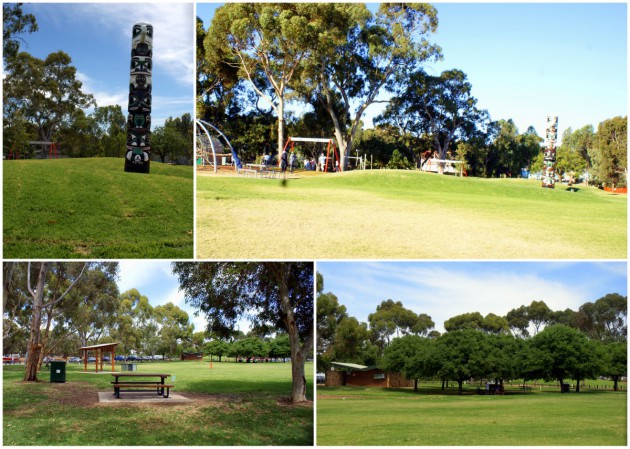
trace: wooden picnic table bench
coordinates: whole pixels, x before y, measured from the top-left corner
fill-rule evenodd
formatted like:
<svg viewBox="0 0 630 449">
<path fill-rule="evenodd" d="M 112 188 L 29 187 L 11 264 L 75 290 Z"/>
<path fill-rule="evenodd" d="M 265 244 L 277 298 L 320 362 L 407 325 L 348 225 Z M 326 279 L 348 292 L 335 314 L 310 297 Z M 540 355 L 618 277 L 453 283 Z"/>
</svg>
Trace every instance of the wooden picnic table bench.
<svg viewBox="0 0 630 449">
<path fill-rule="evenodd" d="M 122 373 L 111 373 L 115 378 L 115 382 L 111 382 L 114 388 L 114 396 L 119 399 L 120 397 L 121 388 L 125 389 L 121 391 L 133 392 L 142 391 L 144 390 L 135 390 L 136 388 L 147 389 L 145 388 L 156 389 L 157 395 L 161 395 L 165 398 L 168 398 L 170 393 L 170 388 L 174 388 L 174 385 L 165 383 L 165 379 L 171 374 L 157 373 L 120 372 Z M 159 380 L 147 381 L 120 381 L 120 378 L 138 378 L 140 377 L 149 377 L 159 378 Z M 164 397 L 164 391 L 166 388 L 166 394 Z"/>
</svg>

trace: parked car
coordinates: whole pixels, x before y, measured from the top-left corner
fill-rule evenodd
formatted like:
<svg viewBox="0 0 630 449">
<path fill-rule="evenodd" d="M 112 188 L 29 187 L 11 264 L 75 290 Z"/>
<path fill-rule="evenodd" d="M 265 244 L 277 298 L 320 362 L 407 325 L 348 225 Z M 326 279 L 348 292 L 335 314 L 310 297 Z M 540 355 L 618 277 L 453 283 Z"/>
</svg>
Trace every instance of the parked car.
<svg viewBox="0 0 630 449">
<path fill-rule="evenodd" d="M 88 357 L 88 363 L 95 362 L 96 362 L 96 358 L 94 357 Z"/>
<path fill-rule="evenodd" d="M 117 361 L 125 361 L 125 356 L 121 355 L 116 355 L 118 356 L 115 356 L 114 360 Z"/>
<path fill-rule="evenodd" d="M 108 362 L 110 361 L 110 357 L 108 356 L 104 356 L 103 359 L 104 362 Z"/>
<path fill-rule="evenodd" d="M 68 363 L 79 363 L 83 360 L 79 357 L 69 357 L 67 360 Z"/>
<path fill-rule="evenodd" d="M 141 360 L 138 356 L 132 355 L 130 355 L 126 357 L 126 361 L 139 361 Z"/>
</svg>

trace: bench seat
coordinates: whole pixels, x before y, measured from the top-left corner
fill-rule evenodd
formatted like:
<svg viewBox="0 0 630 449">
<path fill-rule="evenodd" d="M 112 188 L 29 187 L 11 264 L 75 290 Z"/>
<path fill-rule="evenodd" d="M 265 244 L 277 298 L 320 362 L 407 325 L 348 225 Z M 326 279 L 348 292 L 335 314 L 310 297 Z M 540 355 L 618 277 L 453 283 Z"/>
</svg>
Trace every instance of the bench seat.
<svg viewBox="0 0 630 449">
<path fill-rule="evenodd" d="M 112 382 L 114 389 L 114 395 L 116 398 L 120 398 L 121 387 L 124 388 L 126 392 L 140 391 L 142 390 L 133 390 L 133 388 L 146 388 L 156 389 L 158 395 L 164 395 L 164 389 L 166 389 L 166 394 L 163 398 L 168 398 L 170 393 L 170 388 L 174 388 L 174 385 L 170 384 L 162 384 L 158 382 L 130 382 L 118 383 Z M 128 388 L 132 388 L 131 390 L 126 389 Z"/>
</svg>

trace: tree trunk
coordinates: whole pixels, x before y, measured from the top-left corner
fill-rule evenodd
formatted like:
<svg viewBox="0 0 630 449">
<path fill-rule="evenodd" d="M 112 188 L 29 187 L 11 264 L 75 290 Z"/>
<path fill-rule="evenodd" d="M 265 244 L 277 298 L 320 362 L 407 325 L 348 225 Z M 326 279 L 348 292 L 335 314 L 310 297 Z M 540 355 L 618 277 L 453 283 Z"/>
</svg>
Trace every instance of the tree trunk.
<svg viewBox="0 0 630 449">
<path fill-rule="evenodd" d="M 28 356 L 26 362 L 24 381 L 37 381 L 37 372 L 41 349 L 40 336 L 41 319 L 43 304 L 43 297 L 44 285 L 48 266 L 46 262 L 41 262 L 40 270 L 36 290 L 31 290 L 30 283 L 28 287 L 33 297 L 33 307 L 28 348 Z M 30 265 L 28 268 L 30 274 Z"/>
<path fill-rule="evenodd" d="M 417 392 L 418 390 L 418 379 L 414 379 L 414 391 Z"/>
<path fill-rule="evenodd" d="M 618 375 L 614 375 L 612 376 L 614 383 L 613 391 L 618 391 L 618 381 L 619 377 Z"/>
<path fill-rule="evenodd" d="M 461 395 L 463 394 L 463 379 L 458 379 L 458 394 Z"/>
<path fill-rule="evenodd" d="M 6 305 L 8 297 L 11 280 L 12 276 L 12 272 L 14 267 L 15 262 L 4 262 L 3 265 L 3 311 L 7 310 L 6 309 Z"/>
<path fill-rule="evenodd" d="M 285 136 L 284 132 L 285 132 L 284 106 L 284 100 L 282 97 L 278 97 L 278 137 L 277 141 L 278 159 L 278 167 L 281 163 L 281 157 L 284 146 Z"/>
<path fill-rule="evenodd" d="M 576 393 L 579 393 L 580 391 L 580 380 L 582 380 L 578 378 L 577 380 L 576 378 Z"/>
<path fill-rule="evenodd" d="M 306 402 L 306 381 L 304 373 L 304 366 L 307 355 L 312 351 L 313 337 L 307 338 L 303 345 L 300 345 L 298 328 L 288 294 L 288 279 L 291 269 L 290 263 L 282 263 L 280 268 L 276 269 L 278 285 L 280 290 L 281 306 L 283 317 L 287 330 L 289 336 L 292 371 L 292 379 L 291 402 L 294 403 Z"/>
</svg>

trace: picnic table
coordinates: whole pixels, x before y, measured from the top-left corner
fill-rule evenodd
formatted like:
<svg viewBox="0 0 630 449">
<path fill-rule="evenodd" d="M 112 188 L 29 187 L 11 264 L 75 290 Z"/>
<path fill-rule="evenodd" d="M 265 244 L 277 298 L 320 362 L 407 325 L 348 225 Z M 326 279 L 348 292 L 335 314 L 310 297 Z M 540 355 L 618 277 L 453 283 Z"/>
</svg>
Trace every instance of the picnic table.
<svg viewBox="0 0 630 449">
<path fill-rule="evenodd" d="M 111 373 L 115 380 L 112 384 L 114 388 L 114 396 L 119 399 L 120 397 L 121 388 L 125 389 L 121 391 L 133 392 L 142 391 L 144 390 L 135 390 L 138 388 L 147 389 L 145 388 L 156 389 L 158 395 L 161 395 L 168 399 L 170 392 L 170 388 L 174 388 L 174 385 L 165 384 L 165 379 L 171 376 L 170 374 L 160 373 L 149 373 L 127 372 L 118 372 L 116 373 Z M 123 378 L 140 378 L 142 377 L 147 378 L 155 378 L 160 380 L 138 381 L 127 381 Z M 164 396 L 164 392 L 166 388 L 166 396 Z"/>
</svg>

